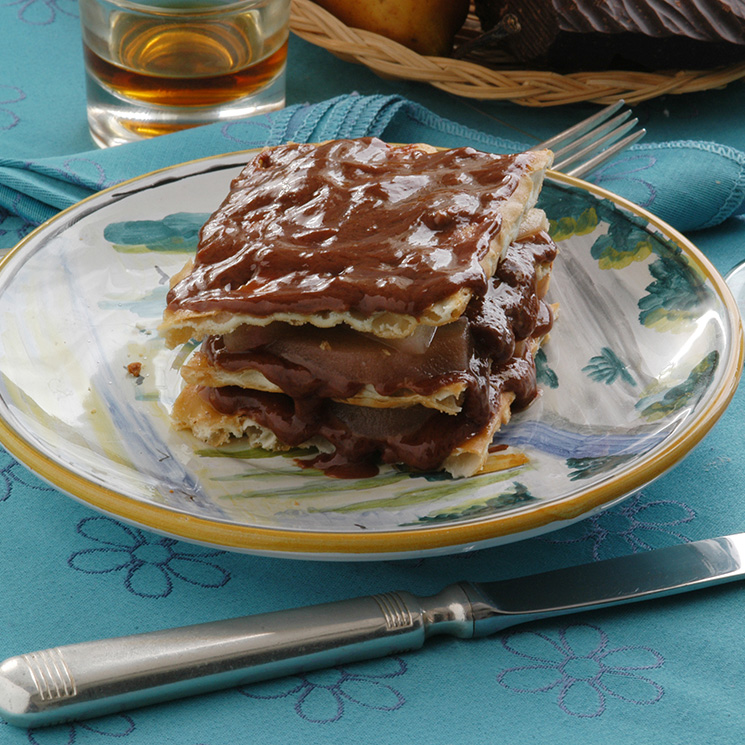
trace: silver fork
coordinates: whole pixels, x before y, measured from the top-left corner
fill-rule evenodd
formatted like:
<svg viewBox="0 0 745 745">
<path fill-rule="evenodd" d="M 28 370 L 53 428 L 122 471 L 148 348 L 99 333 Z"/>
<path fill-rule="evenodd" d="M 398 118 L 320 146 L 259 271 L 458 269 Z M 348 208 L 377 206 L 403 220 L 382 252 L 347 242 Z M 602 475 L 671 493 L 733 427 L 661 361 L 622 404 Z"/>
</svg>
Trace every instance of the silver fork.
<svg viewBox="0 0 745 745">
<path fill-rule="evenodd" d="M 647 130 L 641 128 L 635 129 L 638 123 L 638 118 L 629 118 L 633 112 L 625 107 L 623 99 L 615 103 L 530 149 L 532 150 L 547 149 L 553 150 L 555 155 L 553 169 L 576 177 L 584 176 L 644 136 Z"/>
</svg>

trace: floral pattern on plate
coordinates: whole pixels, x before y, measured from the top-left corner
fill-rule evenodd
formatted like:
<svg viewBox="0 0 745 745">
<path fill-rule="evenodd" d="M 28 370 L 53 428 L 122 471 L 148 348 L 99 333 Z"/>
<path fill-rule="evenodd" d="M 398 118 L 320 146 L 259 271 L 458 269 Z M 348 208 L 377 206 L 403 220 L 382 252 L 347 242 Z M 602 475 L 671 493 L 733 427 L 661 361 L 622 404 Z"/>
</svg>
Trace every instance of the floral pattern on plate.
<svg viewBox="0 0 745 745">
<path fill-rule="evenodd" d="M 220 547 L 305 558 L 379 558 L 449 553 L 518 539 L 557 528 L 629 495 L 679 460 L 708 430 L 726 407 L 741 371 L 741 334 L 737 312 L 722 280 L 695 247 L 650 216 L 603 191 L 566 177 L 547 180 L 540 199 L 561 252 L 554 267 L 550 299 L 559 306 L 559 318 L 537 361 L 542 395 L 498 434 L 486 471 L 463 481 L 389 467 L 373 478 L 340 481 L 297 465 L 301 452 L 277 455 L 246 448 L 240 441 L 217 450 L 169 427 L 169 409 L 182 384 L 178 370 L 193 348 L 167 350 L 157 332 L 170 276 L 180 269 L 196 247 L 199 227 L 218 204 L 246 155 L 237 154 L 185 164 L 106 190 L 61 214 L 20 243 L 0 269 L 0 426 L 0 439 L 17 457 L 57 486 L 104 512 L 163 533 Z"/>
</svg>

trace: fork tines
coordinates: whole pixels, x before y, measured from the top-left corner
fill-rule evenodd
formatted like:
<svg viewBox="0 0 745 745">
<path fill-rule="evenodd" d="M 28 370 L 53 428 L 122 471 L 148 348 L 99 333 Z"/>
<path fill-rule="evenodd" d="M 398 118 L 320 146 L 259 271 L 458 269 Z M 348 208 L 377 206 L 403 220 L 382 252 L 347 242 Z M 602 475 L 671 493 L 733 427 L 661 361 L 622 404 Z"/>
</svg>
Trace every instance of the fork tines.
<svg viewBox="0 0 745 745">
<path fill-rule="evenodd" d="M 633 131 L 638 123 L 638 118 L 628 118 L 633 114 L 629 108 L 623 110 L 624 101 L 620 100 L 536 146 L 534 149 L 552 149 L 555 154 L 553 169 L 574 176 L 584 175 L 643 137 L 646 132 L 643 128 Z M 574 168 L 568 169 L 573 164 Z"/>
</svg>

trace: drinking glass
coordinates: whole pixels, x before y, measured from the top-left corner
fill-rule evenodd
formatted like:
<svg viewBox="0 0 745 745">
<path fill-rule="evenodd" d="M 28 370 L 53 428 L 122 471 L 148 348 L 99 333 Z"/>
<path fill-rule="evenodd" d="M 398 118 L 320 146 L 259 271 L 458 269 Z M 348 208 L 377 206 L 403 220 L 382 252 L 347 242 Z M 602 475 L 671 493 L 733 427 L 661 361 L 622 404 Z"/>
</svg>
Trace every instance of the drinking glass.
<svg viewBox="0 0 745 745">
<path fill-rule="evenodd" d="M 218 121 L 228 121 L 283 107 L 285 99 L 285 73 L 289 27 L 290 0 L 113 0 L 79 0 L 86 74 L 88 121 L 92 137 L 99 146 L 115 145 Z"/>
</svg>

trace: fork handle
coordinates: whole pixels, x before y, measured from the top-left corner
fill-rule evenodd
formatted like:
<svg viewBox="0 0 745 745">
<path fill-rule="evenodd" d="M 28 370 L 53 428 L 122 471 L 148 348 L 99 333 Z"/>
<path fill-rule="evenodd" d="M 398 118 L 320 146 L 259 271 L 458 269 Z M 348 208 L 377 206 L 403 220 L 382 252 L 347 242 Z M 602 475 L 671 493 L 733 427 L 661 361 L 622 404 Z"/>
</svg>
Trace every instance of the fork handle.
<svg viewBox="0 0 745 745">
<path fill-rule="evenodd" d="M 431 634 L 445 633 L 466 638 L 473 635 L 472 607 L 462 586 L 453 584 L 434 597 L 420 598 L 403 591 L 307 607 L 97 641 L 74 644 L 8 658 L 0 666 L 0 714 L 8 723 L 25 728 L 103 715 L 147 704 L 419 648 Z"/>
</svg>

